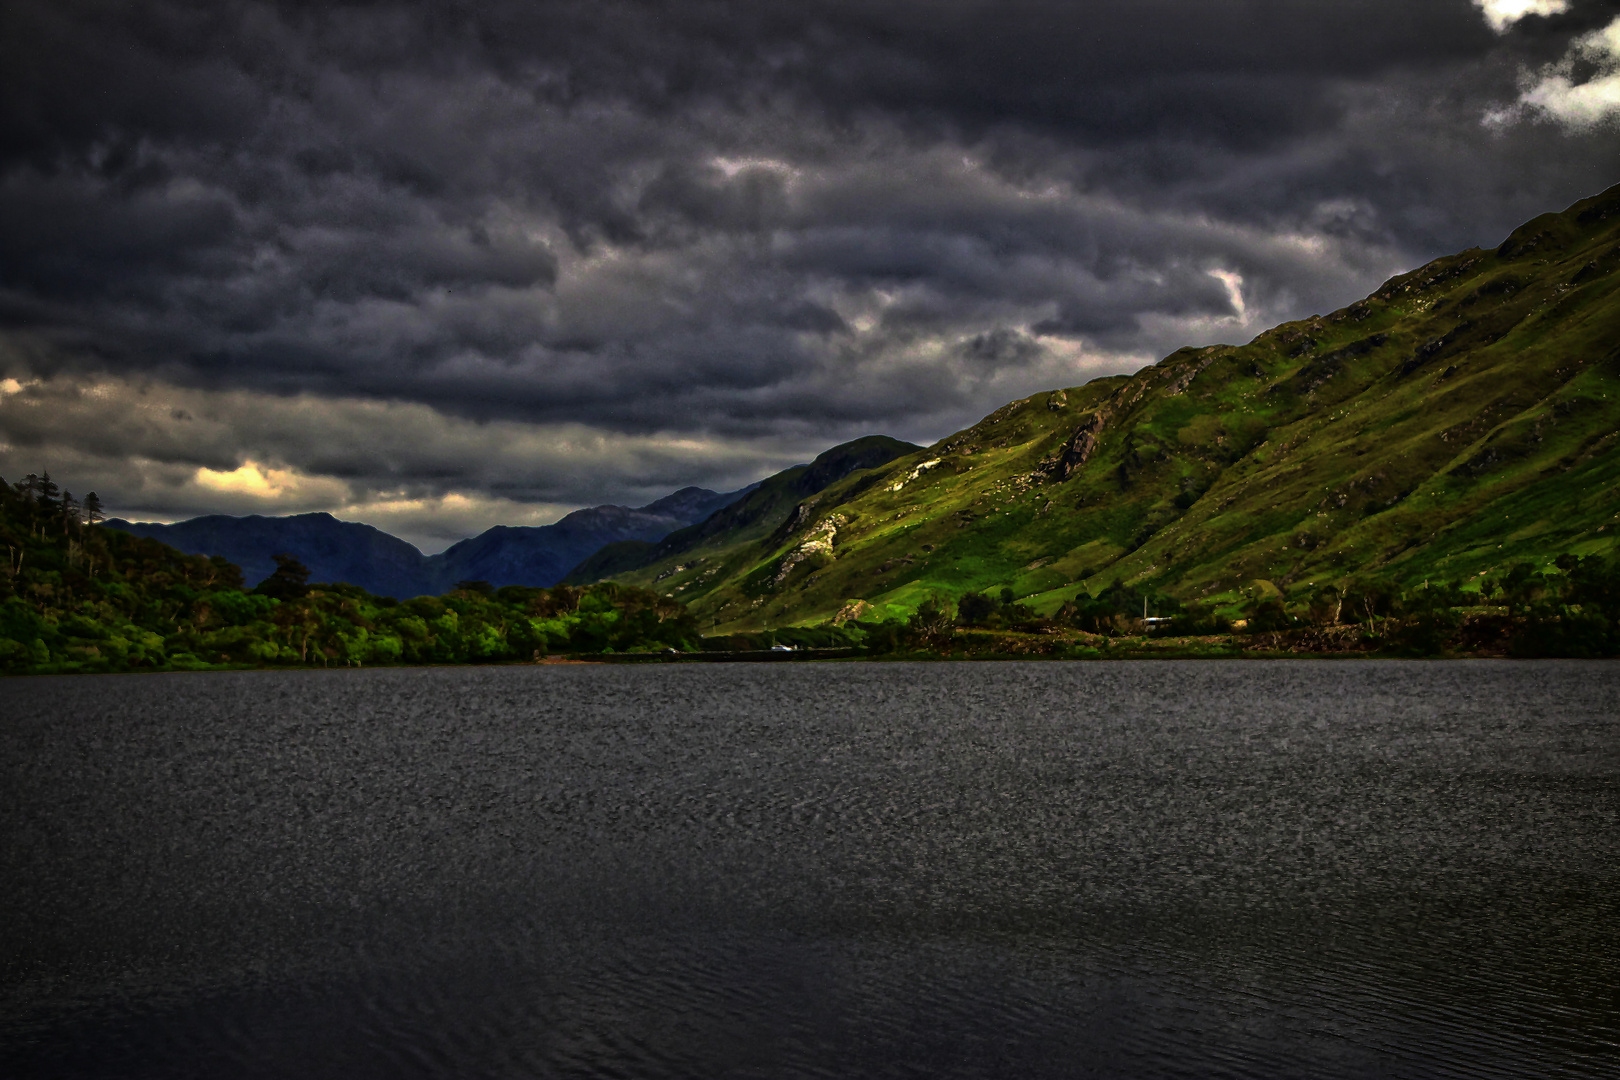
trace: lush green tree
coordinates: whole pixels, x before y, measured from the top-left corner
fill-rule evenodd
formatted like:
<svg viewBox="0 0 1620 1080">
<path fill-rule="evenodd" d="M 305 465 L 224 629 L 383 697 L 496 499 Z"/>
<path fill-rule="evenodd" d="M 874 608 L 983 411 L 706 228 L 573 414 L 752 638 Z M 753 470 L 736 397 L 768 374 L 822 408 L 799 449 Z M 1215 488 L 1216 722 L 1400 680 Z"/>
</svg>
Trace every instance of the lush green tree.
<svg viewBox="0 0 1620 1080">
<path fill-rule="evenodd" d="M 950 638 L 954 615 L 948 602 L 937 596 L 931 596 L 919 605 L 910 618 L 908 623 L 914 643 L 921 647 L 930 648 L 941 648 Z"/>
<path fill-rule="evenodd" d="M 1262 596 L 1250 602 L 1245 614 L 1249 633 L 1269 633 L 1290 629 L 1294 624 L 1294 620 L 1288 613 L 1284 602 L 1279 596 Z"/>
<path fill-rule="evenodd" d="M 997 610 L 997 605 L 991 598 L 979 592 L 969 592 L 960 597 L 957 602 L 957 621 L 964 626 L 984 626 L 990 623 Z"/>
<path fill-rule="evenodd" d="M 1344 597 L 1342 592 L 1336 585 L 1329 583 L 1318 587 L 1311 593 L 1307 608 L 1308 617 L 1312 623 L 1321 626 L 1333 625 L 1339 622 L 1343 608 Z"/>
<path fill-rule="evenodd" d="M 292 554 L 281 553 L 271 556 L 277 567 L 273 573 L 258 585 L 255 592 L 281 600 L 300 599 L 309 593 L 308 579 L 311 571 Z"/>
</svg>

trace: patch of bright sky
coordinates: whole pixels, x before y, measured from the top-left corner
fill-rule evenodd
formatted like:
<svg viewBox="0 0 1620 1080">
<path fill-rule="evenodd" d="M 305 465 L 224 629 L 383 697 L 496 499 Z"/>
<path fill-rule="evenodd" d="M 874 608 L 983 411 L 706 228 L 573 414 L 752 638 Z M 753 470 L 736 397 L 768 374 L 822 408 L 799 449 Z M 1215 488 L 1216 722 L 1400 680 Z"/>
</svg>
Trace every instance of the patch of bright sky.
<svg viewBox="0 0 1620 1080">
<path fill-rule="evenodd" d="M 1620 18 L 1615 18 L 1608 26 L 1573 39 L 1563 58 L 1534 73 L 1526 71 L 1522 80 L 1523 90 L 1518 101 L 1509 106 L 1487 110 L 1482 120 L 1489 127 L 1502 127 L 1529 116 L 1545 117 L 1573 131 L 1585 131 L 1620 119 Z M 1583 81 L 1576 82 L 1577 63 L 1585 65 L 1587 74 Z"/>
<path fill-rule="evenodd" d="M 778 159 L 762 158 L 734 158 L 719 156 L 711 159 L 711 164 L 729 180 L 746 171 L 757 170 L 776 172 L 791 178 L 797 176 L 801 170 L 791 164 Z"/>
<path fill-rule="evenodd" d="M 290 470 L 267 467 L 251 460 L 234 470 L 222 471 L 199 467 L 194 476 L 195 484 L 215 491 L 247 495 L 258 498 L 274 498 L 297 497 L 306 493 L 307 489 L 320 481 Z M 333 493 L 341 497 L 345 492 L 339 484 Z"/>
<path fill-rule="evenodd" d="M 411 541 L 428 555 L 438 552 L 480 524 L 494 520 L 506 525 L 533 526 L 550 524 L 573 508 L 549 503 L 523 503 L 476 493 L 451 492 L 436 496 L 412 497 L 402 493 L 373 493 L 358 499 L 342 480 L 267 465 L 250 459 L 233 471 L 197 468 L 191 484 L 217 496 L 224 496 L 223 504 L 233 511 L 278 514 L 323 510 L 342 520 L 363 521 Z"/>
<path fill-rule="evenodd" d="M 1530 15 L 1545 16 L 1567 12 L 1570 0 L 1473 0 L 1474 4 L 1481 9 L 1489 25 L 1498 33 L 1503 33 L 1516 22 Z"/>
<path fill-rule="evenodd" d="M 1234 312 L 1237 326 L 1246 326 L 1249 322 L 1246 302 L 1242 294 L 1243 276 L 1237 272 L 1219 269 L 1209 270 L 1208 274 L 1223 283 Z"/>
<path fill-rule="evenodd" d="M 1543 69 L 1520 98 L 1521 106 L 1539 112 L 1571 129 L 1584 130 L 1620 118 L 1620 17 L 1606 27 L 1575 39 L 1565 57 L 1560 61 Z M 1574 65 L 1578 60 L 1597 66 L 1593 76 L 1580 83 L 1574 82 Z"/>
</svg>

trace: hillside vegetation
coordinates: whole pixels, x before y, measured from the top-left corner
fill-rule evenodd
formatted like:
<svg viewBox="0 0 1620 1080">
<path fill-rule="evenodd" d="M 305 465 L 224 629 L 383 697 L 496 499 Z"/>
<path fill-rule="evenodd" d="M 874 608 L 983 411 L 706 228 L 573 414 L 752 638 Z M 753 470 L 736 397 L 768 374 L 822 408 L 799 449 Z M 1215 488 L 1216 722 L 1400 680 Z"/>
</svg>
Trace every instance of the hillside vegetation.
<svg viewBox="0 0 1620 1080">
<path fill-rule="evenodd" d="M 912 444 L 884 436 L 868 436 L 828 449 L 809 464 L 791 467 L 755 485 L 746 495 L 699 522 L 666 535 L 660 542 L 626 541 L 605 545 L 562 579 L 569 584 L 588 583 L 650 565 L 668 562 L 689 552 L 718 544 L 733 546 L 767 538 L 805 499 L 813 499 L 823 490 L 855 472 L 878 466 L 922 449 Z"/>
<path fill-rule="evenodd" d="M 1334 313 L 1276 327 L 1244 345 L 1184 349 L 1133 375 L 1107 378 L 1009 403 L 967 430 L 875 467 L 858 471 L 742 529 L 694 527 L 679 550 L 641 548 L 615 566 L 608 552 L 575 572 L 573 581 L 607 575 L 687 601 L 704 626 L 740 633 L 774 627 L 955 616 L 963 597 L 997 597 L 1033 618 L 1080 618 L 1105 598 L 1199 619 L 1244 618 L 1269 603 L 1286 622 L 1349 618 L 1342 599 L 1436 590 L 1463 605 L 1501 605 L 1528 581 L 1557 598 L 1585 559 L 1590 578 L 1613 552 L 1620 507 L 1620 187 L 1524 225 L 1494 251 L 1471 249 L 1394 278 L 1371 296 Z"/>
</svg>

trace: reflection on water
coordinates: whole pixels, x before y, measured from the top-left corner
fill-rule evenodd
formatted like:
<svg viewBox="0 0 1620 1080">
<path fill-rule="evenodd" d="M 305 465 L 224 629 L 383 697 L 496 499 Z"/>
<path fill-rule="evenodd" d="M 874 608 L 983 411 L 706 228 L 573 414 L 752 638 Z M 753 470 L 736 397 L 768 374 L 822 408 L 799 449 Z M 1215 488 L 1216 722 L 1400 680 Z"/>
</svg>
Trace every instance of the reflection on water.
<svg viewBox="0 0 1620 1080">
<path fill-rule="evenodd" d="M 0 1072 L 23 1076 L 1051 1077 L 1613 1076 L 1620 1056 L 1620 665 L 1604 663 L 1206 663 L 563 667 L 21 679 L 0 683 L 0 901 Z"/>
</svg>

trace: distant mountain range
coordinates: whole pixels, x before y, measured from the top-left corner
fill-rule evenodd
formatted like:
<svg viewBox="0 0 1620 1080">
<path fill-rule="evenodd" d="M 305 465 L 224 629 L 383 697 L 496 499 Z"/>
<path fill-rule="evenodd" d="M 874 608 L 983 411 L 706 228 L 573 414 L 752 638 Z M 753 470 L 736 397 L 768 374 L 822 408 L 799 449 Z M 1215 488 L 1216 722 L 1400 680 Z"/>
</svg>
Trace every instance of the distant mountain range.
<svg viewBox="0 0 1620 1080">
<path fill-rule="evenodd" d="M 461 580 L 484 580 L 495 586 L 515 584 L 549 587 L 605 544 L 623 541 L 658 541 L 674 530 L 699 522 L 753 490 L 755 485 L 723 494 L 690 486 L 638 509 L 606 504 L 573 512 L 552 525 L 536 527 L 497 526 L 428 557 L 409 543 L 366 524 L 341 521 L 324 512 L 281 517 L 209 515 L 169 525 L 110 520 L 107 526 L 159 540 L 188 554 L 219 555 L 240 566 L 250 587 L 274 572 L 274 554 L 293 554 L 310 569 L 312 582 L 350 582 L 378 595 L 401 597 L 443 594 Z"/>
<path fill-rule="evenodd" d="M 517 584 L 548 587 L 560 581 L 573 568 L 604 545 L 625 540 L 655 541 L 678 529 L 703 520 L 753 490 L 753 486 L 722 494 L 690 486 L 640 508 L 604 505 L 573 512 L 551 525 L 539 527 L 495 526 L 474 537 L 461 541 L 427 561 L 435 568 L 434 593 L 442 593 L 461 580 L 485 580 L 494 585 Z"/>
</svg>

